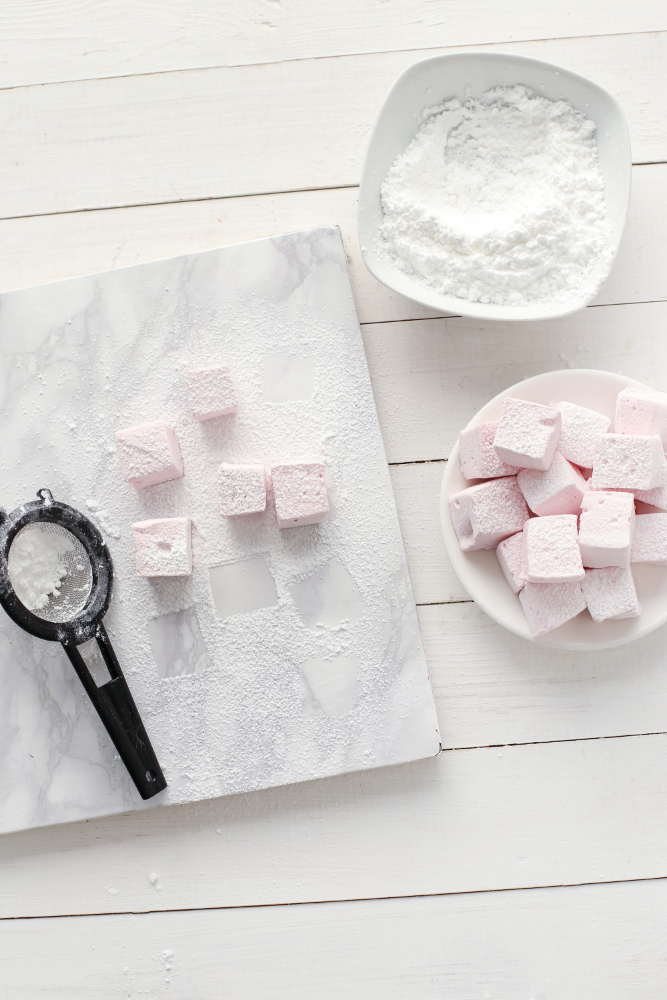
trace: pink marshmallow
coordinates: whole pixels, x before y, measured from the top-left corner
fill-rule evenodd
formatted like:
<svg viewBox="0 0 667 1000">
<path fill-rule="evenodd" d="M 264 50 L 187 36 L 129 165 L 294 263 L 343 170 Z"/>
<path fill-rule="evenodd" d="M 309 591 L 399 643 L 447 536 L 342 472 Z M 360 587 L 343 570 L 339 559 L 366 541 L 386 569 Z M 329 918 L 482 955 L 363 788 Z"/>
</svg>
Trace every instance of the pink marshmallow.
<svg viewBox="0 0 667 1000">
<path fill-rule="evenodd" d="M 276 465 L 271 468 L 271 479 L 278 526 L 281 529 L 297 526 L 316 524 L 321 522 L 329 515 L 329 504 L 325 481 L 325 465 L 317 462 L 294 462 Z"/>
<path fill-rule="evenodd" d="M 523 570 L 527 582 L 545 584 L 575 582 L 584 579 L 584 570 L 577 538 L 577 517 L 573 514 L 567 514 L 534 518 L 525 523 L 523 531 Z"/>
<path fill-rule="evenodd" d="M 128 428 L 116 433 L 116 444 L 123 477 L 138 490 L 180 478 L 185 474 L 178 440 L 174 429 L 162 422 L 156 421 Z"/>
<path fill-rule="evenodd" d="M 585 579 L 582 583 L 582 589 L 590 614 L 594 621 L 599 622 L 610 619 L 637 617 L 641 612 L 632 575 L 630 568 L 611 566 L 597 569 L 586 569 Z"/>
<path fill-rule="evenodd" d="M 615 433 L 601 435 L 596 445 L 591 483 L 592 490 L 649 490 L 660 485 L 665 469 L 665 461 L 662 441 L 659 435 L 627 435 Z"/>
<path fill-rule="evenodd" d="M 561 433 L 558 442 L 558 449 L 565 458 L 576 465 L 588 469 L 592 468 L 595 446 L 600 435 L 608 432 L 612 421 L 598 412 L 562 400 L 557 406 L 562 418 Z"/>
<path fill-rule="evenodd" d="M 231 516 L 261 512 L 266 509 L 267 493 L 266 471 L 263 465 L 250 464 L 246 465 L 238 465 L 222 463 L 218 473 L 218 493 L 220 513 L 224 516 Z"/>
<path fill-rule="evenodd" d="M 616 433 L 628 435 L 660 435 L 664 449 L 667 448 L 667 393 L 631 386 L 620 392 L 617 398 L 614 429 Z"/>
<path fill-rule="evenodd" d="M 132 525 L 136 554 L 137 575 L 142 577 L 189 576 L 192 572 L 193 560 L 191 534 L 191 519 L 186 517 L 155 519 L 138 522 Z"/>
<path fill-rule="evenodd" d="M 522 589 L 526 582 L 523 570 L 523 532 L 519 532 L 500 542 L 496 550 L 496 555 L 502 571 L 512 591 L 516 594 Z"/>
<path fill-rule="evenodd" d="M 569 583 L 555 583 L 551 584 L 527 583 L 518 595 L 532 635 L 538 638 L 552 631 L 579 614 L 586 608 L 586 602 L 582 592 L 582 583 L 577 581 Z"/>
<path fill-rule="evenodd" d="M 653 489 L 645 490 L 633 490 L 636 499 L 652 506 L 667 509 L 667 462 L 659 485 Z"/>
<path fill-rule="evenodd" d="M 630 553 L 630 563 L 649 563 L 662 566 L 667 565 L 667 513 L 637 515 L 635 519 L 635 531 Z"/>
<path fill-rule="evenodd" d="M 634 497 L 631 493 L 617 492 L 589 491 L 583 498 L 579 534 L 579 544 L 584 566 L 590 568 L 601 568 L 611 566 L 628 567 L 630 559 L 630 551 L 635 525 Z"/>
<path fill-rule="evenodd" d="M 517 467 L 546 470 L 550 467 L 560 434 L 561 424 L 561 413 L 555 408 L 511 397 L 507 397 L 504 401 L 500 420 L 494 441 L 494 449 L 500 461 Z"/>
<path fill-rule="evenodd" d="M 503 539 L 520 531 L 530 515 L 515 476 L 494 479 L 472 486 L 453 495 L 450 499 L 450 514 L 462 551 L 495 548 Z"/>
<path fill-rule="evenodd" d="M 589 485 L 584 479 L 579 470 L 572 464 L 557 450 L 554 455 L 550 468 L 545 471 L 530 469 L 522 469 L 517 475 L 517 480 L 529 507 L 536 515 L 543 516 L 561 514 L 575 514 L 580 511 L 583 494 L 589 490 Z"/>
<path fill-rule="evenodd" d="M 187 387 L 190 407 L 195 418 L 200 421 L 204 421 L 237 412 L 237 399 L 236 390 L 229 369 L 221 364 L 206 368 L 186 371 L 185 376 Z"/>
<path fill-rule="evenodd" d="M 479 424 L 463 431 L 459 434 L 459 455 L 463 476 L 468 480 L 502 477 L 515 474 L 517 469 L 500 461 L 493 447 L 493 443 L 498 425 L 498 421 Z"/>
</svg>

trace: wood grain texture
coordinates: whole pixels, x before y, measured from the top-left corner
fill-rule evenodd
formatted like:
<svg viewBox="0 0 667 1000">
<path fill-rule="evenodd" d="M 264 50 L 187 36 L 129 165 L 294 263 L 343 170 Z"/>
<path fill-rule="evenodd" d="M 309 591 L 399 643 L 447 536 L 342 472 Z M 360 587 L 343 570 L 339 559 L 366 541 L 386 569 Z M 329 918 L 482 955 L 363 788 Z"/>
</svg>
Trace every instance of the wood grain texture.
<svg viewBox="0 0 667 1000">
<path fill-rule="evenodd" d="M 629 646 L 578 654 L 525 642 L 494 623 L 473 603 L 421 606 L 419 613 L 440 722 L 443 747 L 461 747 L 574 739 L 594 739 L 606 736 L 667 732 L 667 671 L 665 667 L 665 634 L 660 629 Z"/>
<path fill-rule="evenodd" d="M 344 237 L 358 314 L 362 324 L 432 317 L 438 314 L 385 288 L 371 276 L 361 257 L 357 235 L 357 188 L 190 202 L 0 221 L 0 292 L 229 244 L 332 223 L 339 225 Z M 663 237 L 667 227 L 667 164 L 634 166 L 630 210 L 621 247 L 609 277 L 595 301 L 602 305 L 667 299 L 667 244 Z"/>
<path fill-rule="evenodd" d="M 401 71 L 415 60 L 415 54 L 402 52 L 286 62 L 277 64 L 191 71 L 18 88 L 0 92 L 0 171 L 4 180 L 0 192 L 0 218 L 77 210 L 356 185 L 370 128 L 389 87 Z M 660 99 L 667 86 L 666 32 L 599 37 L 593 46 L 587 38 L 505 44 L 502 49 L 553 61 L 589 77 L 614 93 L 628 116 L 635 163 L 667 161 L 667 124 Z M 419 54 L 424 57 L 454 49 L 428 49 Z"/>
<path fill-rule="evenodd" d="M 393 463 L 447 458 L 460 430 L 485 403 L 502 390 L 526 378 L 546 371 L 565 368 L 593 368 L 626 374 L 662 391 L 667 390 L 667 342 L 664 333 L 667 322 L 667 302 L 588 308 L 570 317 L 533 323 L 487 323 L 461 318 L 437 319 L 365 325 L 362 330 L 388 460 Z"/>
<path fill-rule="evenodd" d="M 653 31 L 667 28 L 666 8 L 657 0 L 638 0 L 630 9 L 624 0 L 588 0 L 560 5 L 535 4 L 532 0 L 508 0 L 501 6 L 494 0 L 343 0 L 333 4 L 320 0 L 198 0 L 196 5 L 181 0 L 70 0 L 66 3 L 45 3 L 41 0 L 6 0 L 0 11 L 0 28 L 4 49 L 0 75 L 0 87 L 210 67 L 273 62 L 305 58 L 423 48 L 435 45 L 463 45 L 559 37 Z"/>
<path fill-rule="evenodd" d="M 93 999 L 170 996 L 176 1000 L 208 1000 L 212 997 L 254 1000 L 378 1000 L 435 997 L 453 1000 L 515 1000 L 519 998 L 557 998 L 563 1000 L 652 1000 L 664 994 L 664 927 L 667 920 L 667 883 L 663 880 L 434 897 L 249 909 L 1 922 L 0 951 L 3 955 L 2 977 L 7 997 L 40 1000 L 43 996 Z"/>
<path fill-rule="evenodd" d="M 667 735 L 448 751 L 423 762 L 183 806 L 6 835 L 0 839 L 1 888 L 0 916 L 18 916 L 186 909 L 446 893 L 667 877 L 663 832 L 667 818 Z"/>
</svg>

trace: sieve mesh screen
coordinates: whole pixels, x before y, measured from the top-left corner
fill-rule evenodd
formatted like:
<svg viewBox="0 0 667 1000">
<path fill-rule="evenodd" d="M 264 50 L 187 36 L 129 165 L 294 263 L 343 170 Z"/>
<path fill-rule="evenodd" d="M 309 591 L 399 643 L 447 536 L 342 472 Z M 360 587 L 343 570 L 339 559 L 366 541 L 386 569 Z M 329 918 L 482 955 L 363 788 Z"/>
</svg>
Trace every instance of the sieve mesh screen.
<svg viewBox="0 0 667 1000">
<path fill-rule="evenodd" d="M 8 570 L 11 583 L 18 598 L 25 607 L 43 620 L 55 623 L 69 622 L 82 611 L 92 590 L 92 567 L 86 550 L 76 536 L 60 525 L 47 521 L 37 521 L 24 526 L 17 534 L 12 543 L 8 557 Z"/>
</svg>

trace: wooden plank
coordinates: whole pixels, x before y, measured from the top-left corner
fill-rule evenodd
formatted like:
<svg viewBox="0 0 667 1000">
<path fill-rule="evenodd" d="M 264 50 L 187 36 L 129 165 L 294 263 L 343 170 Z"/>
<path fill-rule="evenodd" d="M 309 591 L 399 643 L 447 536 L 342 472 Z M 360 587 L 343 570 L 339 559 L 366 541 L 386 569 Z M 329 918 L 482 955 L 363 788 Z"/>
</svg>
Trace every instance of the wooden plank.
<svg viewBox="0 0 667 1000">
<path fill-rule="evenodd" d="M 204 908 L 445 893 L 665 877 L 667 869 L 661 832 L 667 821 L 667 735 L 448 751 L 423 762 L 184 806 L 7 835 L 0 839 L 0 861 L 3 873 L 0 916 L 18 916 Z"/>
<path fill-rule="evenodd" d="M 77 210 L 352 185 L 357 184 L 368 134 L 380 105 L 396 76 L 415 60 L 415 53 L 402 52 L 307 60 L 255 66 L 200 70 L 9 89 L 0 93 L 0 126 L 2 130 L 0 218 Z M 505 44 L 503 50 L 535 56 L 561 64 L 599 82 L 617 96 L 628 115 L 635 162 L 667 161 L 667 126 L 660 99 L 667 86 L 666 33 L 598 37 L 594 46 L 587 38 Z M 424 57 L 453 49 L 430 49 L 419 52 Z"/>
<path fill-rule="evenodd" d="M 446 996 L 448 1000 L 514 1000 L 518 997 L 556 997 L 560 1000 L 581 1000 L 583 983 L 587 1000 L 622 1000 L 660 997 L 664 990 L 664 927 L 667 921 L 667 882 L 651 881 L 445 896 L 178 913 L 3 921 L 0 925 L 0 947 L 6 996 L 30 1000 L 63 994 L 72 1000 L 167 995 L 194 1000 L 220 996 L 261 1000 L 328 1000 L 383 1000 L 392 997 Z"/>
<path fill-rule="evenodd" d="M 667 318 L 666 302 L 589 308 L 566 318 L 534 323 L 486 323 L 458 318 L 365 325 L 362 329 L 387 456 L 390 463 L 447 458 L 460 430 L 481 407 L 501 390 L 521 380 L 545 371 L 566 368 L 593 368 L 618 372 L 636 378 L 659 390 L 667 390 L 667 341 L 664 335 Z"/>
<path fill-rule="evenodd" d="M 0 292 L 78 275 L 224 245 L 333 222 L 340 226 L 345 240 L 358 314 L 362 323 L 431 317 L 437 314 L 394 293 L 373 279 L 361 259 L 356 227 L 357 188 L 181 203 L 0 221 Z M 602 304 L 653 301 L 667 298 L 667 243 L 662 236 L 667 229 L 667 164 L 634 166 L 632 196 L 628 221 L 621 248 L 609 278 L 595 301 Z"/>
<path fill-rule="evenodd" d="M 443 747 L 462 747 L 574 739 L 593 739 L 606 736 L 667 732 L 667 672 L 665 668 L 665 631 L 660 629 L 629 646 L 580 654 L 551 649 L 521 640 L 490 620 L 475 604 L 467 603 L 420 607 L 419 614 L 440 721 Z"/>
<path fill-rule="evenodd" d="M 439 517 L 439 493 L 446 462 L 433 462 L 390 466 L 390 471 L 415 599 L 418 604 L 469 601 L 469 596 L 454 573 L 444 548 Z"/>
<path fill-rule="evenodd" d="M 630 9 L 624 0 L 588 0 L 559 6 L 536 4 L 530 0 L 506 0 L 501 9 L 495 0 L 394 0 L 390 5 L 378 0 L 341 0 L 333 5 L 325 0 L 231 0 L 199 0 L 195 8 L 184 0 L 98 0 L 93 5 L 85 0 L 71 0 L 66 4 L 45 4 L 39 0 L 5 0 L 0 16 L 0 29 L 4 42 L 0 87 L 219 66 L 229 66 L 358 53 L 422 48 L 435 45 L 478 45 L 482 43 L 658 30 L 667 28 L 666 8 L 657 0 L 639 0 Z"/>
</svg>

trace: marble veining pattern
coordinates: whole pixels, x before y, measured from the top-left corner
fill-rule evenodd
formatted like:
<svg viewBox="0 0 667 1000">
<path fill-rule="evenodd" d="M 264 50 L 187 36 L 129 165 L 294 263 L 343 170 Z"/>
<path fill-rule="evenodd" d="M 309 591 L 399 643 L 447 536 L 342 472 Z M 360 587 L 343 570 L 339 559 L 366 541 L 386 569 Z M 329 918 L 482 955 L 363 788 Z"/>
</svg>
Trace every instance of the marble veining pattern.
<svg viewBox="0 0 667 1000">
<path fill-rule="evenodd" d="M 99 524 L 115 561 L 115 594 L 105 622 L 170 786 L 154 800 L 142 803 L 60 647 L 30 638 L 0 613 L 0 832 L 194 800 L 426 757 L 438 752 L 439 735 L 422 643 L 340 233 L 327 227 L 5 294 L 0 297 L 0 504 L 11 510 L 46 486 Z M 271 504 L 264 514 L 223 519 L 217 511 L 215 477 L 220 461 L 272 463 L 310 457 L 325 461 L 332 516 L 320 525 L 279 531 Z M 121 479 L 113 440 L 117 428 L 160 418 L 176 428 L 185 462 L 184 478 L 137 493 Z M 137 579 L 130 525 L 140 519 L 186 515 L 193 519 L 194 572 L 191 578 Z M 238 414 L 199 424 L 188 411 L 183 374 L 189 367 L 224 362 L 234 374 L 239 396 Z"/>
</svg>

